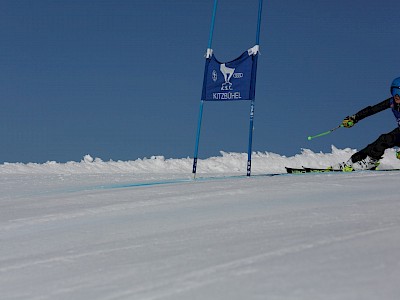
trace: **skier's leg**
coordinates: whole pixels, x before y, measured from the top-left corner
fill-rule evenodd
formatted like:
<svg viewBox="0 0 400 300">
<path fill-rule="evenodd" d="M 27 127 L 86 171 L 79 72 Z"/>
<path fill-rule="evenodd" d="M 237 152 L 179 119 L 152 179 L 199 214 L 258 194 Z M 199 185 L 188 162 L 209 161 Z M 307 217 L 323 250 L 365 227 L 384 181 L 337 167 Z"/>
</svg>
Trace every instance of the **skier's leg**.
<svg viewBox="0 0 400 300">
<path fill-rule="evenodd" d="M 366 147 L 353 155 L 352 154 L 351 161 L 354 163 L 360 161 L 364 159 L 368 156 L 373 159 L 378 160 L 382 157 L 386 149 L 394 147 L 400 145 L 400 128 L 397 128 L 392 131 L 386 134 L 382 134 L 377 140 L 370 144 Z"/>
</svg>

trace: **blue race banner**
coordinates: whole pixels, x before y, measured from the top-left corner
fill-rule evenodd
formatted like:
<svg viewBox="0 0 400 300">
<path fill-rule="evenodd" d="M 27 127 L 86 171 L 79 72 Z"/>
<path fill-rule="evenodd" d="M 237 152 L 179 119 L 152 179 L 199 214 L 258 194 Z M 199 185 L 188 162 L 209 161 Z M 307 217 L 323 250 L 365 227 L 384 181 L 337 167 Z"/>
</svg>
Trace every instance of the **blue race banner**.
<svg viewBox="0 0 400 300">
<path fill-rule="evenodd" d="M 251 48 L 236 59 L 230 62 L 222 63 L 217 60 L 213 54 L 206 61 L 203 84 L 202 97 L 201 99 L 205 101 L 223 101 L 246 100 L 255 100 L 255 91 L 256 75 L 258 52 L 258 48 Z"/>
</svg>

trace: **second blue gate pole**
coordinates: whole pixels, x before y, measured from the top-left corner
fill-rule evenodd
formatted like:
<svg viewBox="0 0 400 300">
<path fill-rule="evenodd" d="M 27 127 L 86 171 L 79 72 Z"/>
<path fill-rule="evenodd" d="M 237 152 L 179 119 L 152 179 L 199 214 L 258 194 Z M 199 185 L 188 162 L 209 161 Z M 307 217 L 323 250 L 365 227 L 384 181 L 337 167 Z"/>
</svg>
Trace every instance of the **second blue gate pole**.
<svg viewBox="0 0 400 300">
<path fill-rule="evenodd" d="M 254 126 L 254 111 L 255 101 L 251 99 L 250 114 L 250 119 L 249 138 L 248 151 L 247 172 L 247 176 L 251 176 L 251 163 L 252 149 L 252 145 Z M 259 0 L 258 17 L 257 25 L 256 38 L 256 45 L 259 46 L 259 38 L 260 34 L 261 22 L 262 8 L 263 0 Z M 255 79 L 253 83 L 255 85 Z"/>
</svg>

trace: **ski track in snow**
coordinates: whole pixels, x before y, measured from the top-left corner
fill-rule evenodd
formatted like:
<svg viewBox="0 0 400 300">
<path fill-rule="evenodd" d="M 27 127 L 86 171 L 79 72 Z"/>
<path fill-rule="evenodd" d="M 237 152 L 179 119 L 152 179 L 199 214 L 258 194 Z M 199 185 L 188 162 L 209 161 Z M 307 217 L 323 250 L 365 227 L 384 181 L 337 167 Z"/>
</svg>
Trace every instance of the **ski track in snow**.
<svg viewBox="0 0 400 300">
<path fill-rule="evenodd" d="M 65 165 L 52 163 L 47 165 L 16 165 L 13 173 L 11 164 L 0 170 L 0 299 L 302 299 L 398 299 L 400 271 L 400 202 L 398 198 L 398 180 L 400 172 L 373 172 L 314 174 L 267 177 L 263 176 L 237 176 L 240 172 L 222 172 L 216 158 L 204 160 L 203 165 L 210 173 L 200 172 L 199 176 L 207 177 L 194 182 L 186 171 L 166 173 L 165 160 L 157 158 L 151 172 L 138 174 L 122 171 L 113 164 L 107 173 L 107 163 L 100 162 L 101 166 L 91 166 L 97 162 L 78 162 L 66 173 Z M 266 166 L 265 173 L 275 173 L 296 159 L 296 163 L 317 166 L 317 160 L 332 161 L 341 159 L 353 151 L 333 149 L 333 153 L 325 155 L 306 151 L 294 159 L 259 153 L 259 164 Z M 225 166 L 234 166 L 241 154 L 226 154 L 222 159 Z M 381 163 L 394 168 L 398 162 L 389 153 Z M 224 175 L 236 177 L 206 178 Z M 185 165 L 177 161 L 168 165 Z"/>
</svg>

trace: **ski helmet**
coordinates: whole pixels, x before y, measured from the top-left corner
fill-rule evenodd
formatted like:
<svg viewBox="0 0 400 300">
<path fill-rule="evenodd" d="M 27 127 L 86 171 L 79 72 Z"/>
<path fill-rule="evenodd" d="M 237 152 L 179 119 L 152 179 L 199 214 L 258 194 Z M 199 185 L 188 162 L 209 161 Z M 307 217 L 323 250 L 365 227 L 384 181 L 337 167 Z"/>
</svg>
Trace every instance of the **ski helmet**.
<svg viewBox="0 0 400 300">
<path fill-rule="evenodd" d="M 400 96 L 400 77 L 394 79 L 391 85 L 391 93 L 393 97 L 397 94 L 398 95 Z"/>
</svg>

